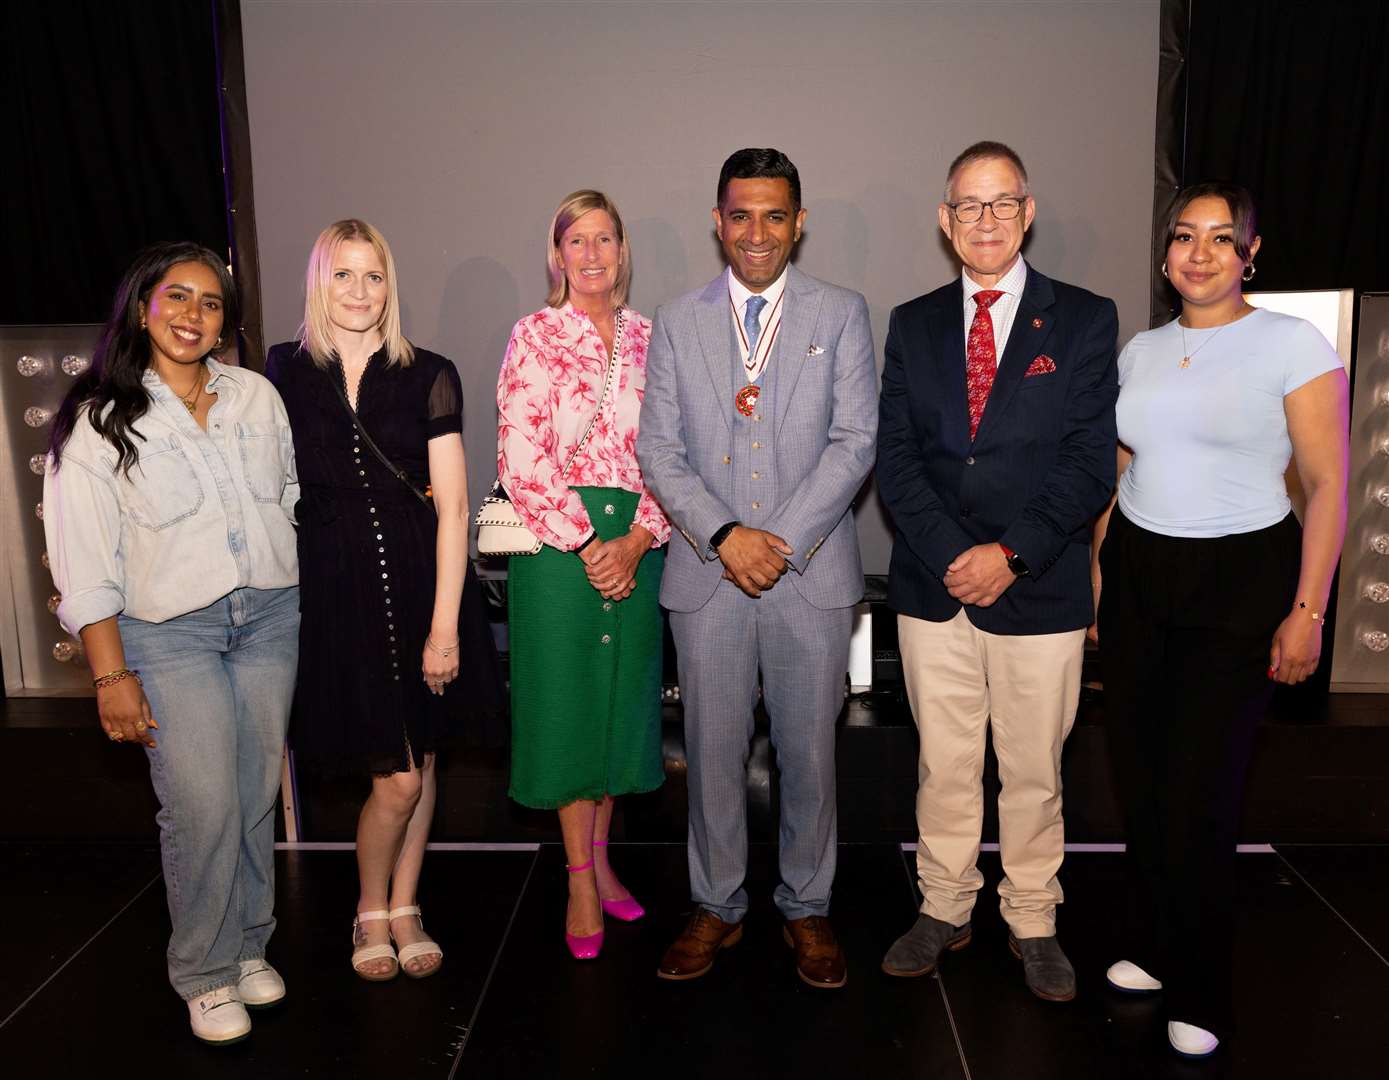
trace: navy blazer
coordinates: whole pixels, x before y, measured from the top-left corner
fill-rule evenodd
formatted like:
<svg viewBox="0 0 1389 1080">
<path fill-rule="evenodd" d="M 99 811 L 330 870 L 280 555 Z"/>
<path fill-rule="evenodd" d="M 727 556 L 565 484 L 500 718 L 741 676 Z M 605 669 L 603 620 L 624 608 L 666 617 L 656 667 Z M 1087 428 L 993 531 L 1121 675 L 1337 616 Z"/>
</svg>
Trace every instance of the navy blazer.
<svg viewBox="0 0 1389 1080">
<path fill-rule="evenodd" d="M 969 621 L 988 633 L 1019 635 L 1053 633 L 1088 627 L 1094 616 L 1089 575 L 1090 526 L 1112 495 L 1116 472 L 1117 314 L 1113 301 L 1048 278 L 1028 266 L 1025 288 L 974 442 L 969 437 L 962 282 L 958 280 L 893 310 L 886 339 L 878 438 L 877 483 L 896 528 L 887 599 L 894 611 L 930 621 L 949 621 L 962 607 L 941 583 L 948 565 L 968 547 L 996 541 L 1020 554 L 1032 573 L 1015 581 L 991 607 L 967 606 Z"/>
</svg>

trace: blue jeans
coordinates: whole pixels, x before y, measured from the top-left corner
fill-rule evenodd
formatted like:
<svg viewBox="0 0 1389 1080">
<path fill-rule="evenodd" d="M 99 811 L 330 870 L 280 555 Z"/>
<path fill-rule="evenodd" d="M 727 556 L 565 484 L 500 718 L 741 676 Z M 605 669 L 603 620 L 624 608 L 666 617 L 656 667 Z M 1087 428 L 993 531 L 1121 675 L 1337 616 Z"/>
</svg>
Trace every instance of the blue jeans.
<svg viewBox="0 0 1389 1080">
<path fill-rule="evenodd" d="M 167 951 L 168 974 L 174 988 L 186 1001 L 238 981 L 238 961 L 262 958 L 274 927 L 274 808 L 297 665 L 299 616 L 299 588 L 273 590 L 238 589 L 205 608 L 157 624 L 120 616 L 119 626 L 128 666 L 139 671 L 157 724 L 155 748 L 147 750 L 152 783 L 161 806 L 157 818 L 172 934 Z"/>
</svg>

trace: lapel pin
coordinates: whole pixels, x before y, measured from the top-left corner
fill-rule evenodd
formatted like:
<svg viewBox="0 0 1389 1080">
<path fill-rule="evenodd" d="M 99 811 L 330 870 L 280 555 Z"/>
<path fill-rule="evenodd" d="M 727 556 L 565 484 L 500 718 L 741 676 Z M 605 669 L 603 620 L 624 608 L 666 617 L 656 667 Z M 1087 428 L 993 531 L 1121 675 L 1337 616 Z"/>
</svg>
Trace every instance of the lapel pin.
<svg viewBox="0 0 1389 1080">
<path fill-rule="evenodd" d="M 1034 329 L 1041 329 L 1043 325 L 1043 320 L 1039 317 L 1035 317 L 1032 321 L 1032 325 Z"/>
</svg>

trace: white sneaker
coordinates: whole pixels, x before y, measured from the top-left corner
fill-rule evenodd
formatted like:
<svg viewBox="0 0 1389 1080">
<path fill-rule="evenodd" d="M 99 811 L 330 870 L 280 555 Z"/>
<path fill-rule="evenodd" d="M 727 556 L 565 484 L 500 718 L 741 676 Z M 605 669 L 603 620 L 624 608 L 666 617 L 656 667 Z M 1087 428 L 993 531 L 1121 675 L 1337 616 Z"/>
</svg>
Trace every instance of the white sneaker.
<svg viewBox="0 0 1389 1080">
<path fill-rule="evenodd" d="M 263 1008 L 276 1004 L 284 998 L 286 993 L 285 983 L 277 971 L 264 960 L 239 961 L 240 975 L 237 985 L 237 995 L 248 1008 Z"/>
<path fill-rule="evenodd" d="M 191 1028 L 195 1036 L 206 1043 L 223 1044 L 238 1041 L 246 1037 L 251 1031 L 250 1019 L 233 986 L 226 986 L 188 1001 Z"/>
<path fill-rule="evenodd" d="M 1106 973 L 1106 978 L 1111 987 L 1123 992 L 1143 994 L 1156 992 L 1162 990 L 1162 983 L 1148 974 L 1145 970 L 1129 961 L 1122 960 L 1110 966 Z"/>
<path fill-rule="evenodd" d="M 1219 1042 L 1217 1037 L 1203 1028 L 1177 1021 L 1170 1021 L 1167 1026 L 1169 1043 L 1176 1052 L 1184 1057 L 1201 1058 L 1209 1056 L 1217 1049 Z"/>
</svg>

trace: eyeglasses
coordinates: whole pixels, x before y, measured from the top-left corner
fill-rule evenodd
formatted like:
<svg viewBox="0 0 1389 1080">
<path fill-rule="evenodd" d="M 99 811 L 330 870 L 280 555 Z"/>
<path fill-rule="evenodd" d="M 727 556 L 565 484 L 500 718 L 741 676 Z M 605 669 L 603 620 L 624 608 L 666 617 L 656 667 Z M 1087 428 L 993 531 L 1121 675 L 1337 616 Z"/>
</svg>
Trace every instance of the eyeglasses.
<svg viewBox="0 0 1389 1080">
<path fill-rule="evenodd" d="M 1005 196 L 994 200 L 985 202 L 969 200 L 946 204 L 960 223 L 972 223 L 980 220 L 986 208 L 991 208 L 994 216 L 998 220 L 1009 220 L 1017 217 L 1025 201 L 1025 197 L 1013 196 Z"/>
</svg>

